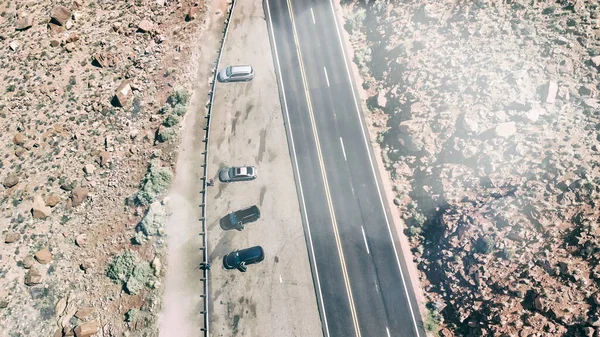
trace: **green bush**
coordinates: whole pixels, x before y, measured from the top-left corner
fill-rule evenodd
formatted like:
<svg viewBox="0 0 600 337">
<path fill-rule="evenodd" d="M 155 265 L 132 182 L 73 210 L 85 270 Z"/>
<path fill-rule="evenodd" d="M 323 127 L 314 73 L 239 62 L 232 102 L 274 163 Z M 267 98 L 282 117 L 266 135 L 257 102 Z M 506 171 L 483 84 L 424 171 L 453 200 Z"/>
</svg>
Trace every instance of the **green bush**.
<svg viewBox="0 0 600 337">
<path fill-rule="evenodd" d="M 136 228 L 136 234 L 133 239 L 134 243 L 139 244 L 143 244 L 149 237 L 154 236 L 164 236 L 164 226 L 166 222 L 167 216 L 166 209 L 164 205 L 157 201 L 151 204 L 142 220 L 138 224 Z"/>
<path fill-rule="evenodd" d="M 147 261 L 143 261 L 137 264 L 133 270 L 130 276 L 125 283 L 125 290 L 130 294 L 134 295 L 138 293 L 146 287 L 150 285 L 151 282 L 154 278 L 152 270 L 149 263 Z"/>
<path fill-rule="evenodd" d="M 432 310 L 428 310 L 425 317 L 424 322 L 424 324 L 426 331 L 436 333 L 440 330 L 441 317 L 437 313 Z"/>
<path fill-rule="evenodd" d="M 427 219 L 425 215 L 417 212 L 412 218 L 412 221 L 413 225 L 420 227 L 422 227 L 425 223 Z"/>
<path fill-rule="evenodd" d="M 149 286 L 154 279 L 153 273 L 149 263 L 146 261 L 141 261 L 137 255 L 130 251 L 126 251 L 121 254 L 114 257 L 113 260 L 107 269 L 107 276 L 116 282 L 124 285 L 124 289 L 130 294 L 138 294 L 144 287 Z"/>
<path fill-rule="evenodd" d="M 178 124 L 179 122 L 179 120 L 177 116 L 173 115 L 170 115 L 164 120 L 163 125 L 167 127 L 171 127 Z"/>
<path fill-rule="evenodd" d="M 125 321 L 129 323 L 131 323 L 135 321 L 139 315 L 139 310 L 134 308 L 131 309 L 125 313 Z"/>
<path fill-rule="evenodd" d="M 131 275 L 136 264 L 137 257 L 130 251 L 126 251 L 120 255 L 114 256 L 112 263 L 108 267 L 107 272 L 107 276 L 116 282 L 125 282 Z"/>
<path fill-rule="evenodd" d="M 181 116 L 185 115 L 185 114 L 187 110 L 187 106 L 182 104 L 178 104 L 173 107 L 173 111 L 177 116 Z"/>
<path fill-rule="evenodd" d="M 421 228 L 412 226 L 413 227 L 406 228 L 404 232 L 407 237 L 414 237 L 420 235 L 422 231 L 421 232 Z"/>
<path fill-rule="evenodd" d="M 495 244 L 492 238 L 488 237 L 480 237 L 476 242 L 474 246 L 476 252 L 483 254 L 488 254 L 492 253 L 495 247 Z"/>
<path fill-rule="evenodd" d="M 176 133 L 173 129 L 168 128 L 164 128 L 160 130 L 156 137 L 156 140 L 161 143 L 165 142 L 175 137 Z"/>
<path fill-rule="evenodd" d="M 179 104 L 184 105 L 184 106 L 188 104 L 190 98 L 190 94 L 184 89 L 178 89 L 171 95 L 170 100 L 172 106 L 175 106 Z"/>
<path fill-rule="evenodd" d="M 165 167 L 161 167 L 158 161 L 153 161 L 149 164 L 147 172 L 141 183 L 140 190 L 137 195 L 136 198 L 139 204 L 144 205 L 148 205 L 159 198 L 164 193 L 169 189 L 172 179 L 172 173 L 170 169 Z"/>
</svg>

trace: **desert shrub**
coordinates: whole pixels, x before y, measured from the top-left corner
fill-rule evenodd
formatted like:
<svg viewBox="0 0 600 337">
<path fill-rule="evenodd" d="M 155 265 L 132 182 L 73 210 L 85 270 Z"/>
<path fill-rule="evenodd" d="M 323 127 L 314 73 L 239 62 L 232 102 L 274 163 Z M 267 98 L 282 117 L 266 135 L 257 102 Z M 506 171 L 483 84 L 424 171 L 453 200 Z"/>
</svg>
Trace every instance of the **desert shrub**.
<svg viewBox="0 0 600 337">
<path fill-rule="evenodd" d="M 428 310 L 424 318 L 424 324 L 426 331 L 436 333 L 439 331 L 440 327 L 441 318 L 439 314 L 434 311 L 430 309 L 431 310 Z"/>
<path fill-rule="evenodd" d="M 350 35 L 351 34 L 355 31 L 353 30 L 359 29 L 362 25 L 366 17 L 366 10 L 362 8 L 359 8 L 354 12 L 348 15 L 348 16 L 344 25 L 344 27 L 347 31 Z"/>
<path fill-rule="evenodd" d="M 173 129 L 168 128 L 164 128 L 160 130 L 156 136 L 156 141 L 160 142 L 161 143 L 166 142 L 174 137 L 175 137 L 176 133 Z"/>
<path fill-rule="evenodd" d="M 177 116 L 181 116 L 185 115 L 185 114 L 187 110 L 187 106 L 182 104 L 178 104 L 173 107 L 173 111 Z"/>
<path fill-rule="evenodd" d="M 172 94 L 170 98 L 170 102 L 172 106 L 175 106 L 179 104 L 185 106 L 189 103 L 190 95 L 187 90 L 183 89 L 178 89 Z"/>
<path fill-rule="evenodd" d="M 125 290 L 130 294 L 134 295 L 138 293 L 142 290 L 147 286 L 149 286 L 154 278 L 152 270 L 149 263 L 146 261 L 142 261 L 136 265 L 132 272 L 130 276 L 125 283 Z"/>
<path fill-rule="evenodd" d="M 163 125 L 167 127 L 171 127 L 178 124 L 179 122 L 179 120 L 177 116 L 173 115 L 170 115 L 164 120 Z"/>
<path fill-rule="evenodd" d="M 134 308 L 132 308 L 125 313 L 125 321 L 130 323 L 135 321 L 139 315 L 139 310 Z"/>
<path fill-rule="evenodd" d="M 410 237 L 414 237 L 420 235 L 422 231 L 421 228 L 413 226 L 406 228 L 404 232 L 406 236 Z"/>
<path fill-rule="evenodd" d="M 107 276 L 117 283 L 121 283 L 129 294 L 137 294 L 146 287 L 150 285 L 154 278 L 150 265 L 147 261 L 143 261 L 134 253 L 128 250 L 114 257 L 113 260 L 107 269 Z"/>
<path fill-rule="evenodd" d="M 140 186 L 140 190 L 137 195 L 136 198 L 139 204 L 144 205 L 149 205 L 169 189 L 172 179 L 172 173 L 170 169 L 165 167 L 161 167 L 158 161 L 153 161 L 149 164 L 147 172 L 142 181 Z"/>
<path fill-rule="evenodd" d="M 414 226 L 422 227 L 425 223 L 427 219 L 425 215 L 421 213 L 417 212 L 412 218 L 412 221 L 411 221 Z"/>
<path fill-rule="evenodd" d="M 137 258 L 131 251 L 126 251 L 121 254 L 114 257 L 112 262 L 108 267 L 107 272 L 107 276 L 116 282 L 125 282 L 131 275 L 135 266 Z"/>
<path fill-rule="evenodd" d="M 147 211 L 145 215 L 136 227 L 136 233 L 132 241 L 137 244 L 142 244 L 151 236 L 164 236 L 164 226 L 166 222 L 167 216 L 166 208 L 161 202 L 155 201 L 150 206 Z"/>
<path fill-rule="evenodd" d="M 488 237 L 480 237 L 476 242 L 474 246 L 476 252 L 483 254 L 488 254 L 492 253 L 495 247 L 495 245 L 492 238 Z"/>
</svg>

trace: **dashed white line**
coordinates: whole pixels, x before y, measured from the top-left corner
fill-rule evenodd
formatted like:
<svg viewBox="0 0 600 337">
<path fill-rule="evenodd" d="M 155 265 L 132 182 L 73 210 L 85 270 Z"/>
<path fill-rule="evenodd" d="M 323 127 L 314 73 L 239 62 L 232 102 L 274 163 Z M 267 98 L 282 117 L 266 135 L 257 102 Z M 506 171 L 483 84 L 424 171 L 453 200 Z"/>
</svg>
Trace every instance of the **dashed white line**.
<svg viewBox="0 0 600 337">
<path fill-rule="evenodd" d="M 329 0 L 334 24 L 341 49 L 345 54 L 343 58 L 348 78 L 350 84 L 356 112 L 360 121 L 360 125 L 368 156 L 373 176 L 379 197 L 379 200 L 383 211 L 391 242 L 394 249 L 394 254 L 400 274 L 410 313 L 415 331 L 417 337 L 421 337 L 420 331 L 417 325 L 417 320 L 415 310 L 412 305 L 404 273 L 401 266 L 400 259 L 398 255 L 398 250 L 396 246 L 390 225 L 387 212 L 385 206 L 381 192 L 381 189 L 377 180 L 371 153 L 364 128 L 364 122 L 359 107 L 350 70 L 346 56 L 346 52 L 340 31 L 333 0 Z"/>
<path fill-rule="evenodd" d="M 370 254 L 369 248 L 368 246 L 367 239 L 365 233 L 364 228 L 365 227 L 361 226 L 361 229 L 365 245 L 366 249 L 368 254 Z"/>
<path fill-rule="evenodd" d="M 312 6 L 310 9 L 312 18 L 313 24 L 316 24 L 315 18 Z"/>
<path fill-rule="evenodd" d="M 279 280 L 281 284 L 282 282 L 282 277 L 283 276 L 279 275 Z"/>
<path fill-rule="evenodd" d="M 376 288 L 376 291 L 379 292 L 378 284 L 375 284 Z"/>
<path fill-rule="evenodd" d="M 330 85 L 328 77 L 327 71 L 325 67 L 323 67 L 325 75 L 326 83 L 327 81 L 327 86 L 330 87 Z"/>
<path fill-rule="evenodd" d="M 390 337 L 391 337 L 388 327 L 386 327 L 387 336 Z"/>
<path fill-rule="evenodd" d="M 342 151 L 343 151 L 343 155 L 346 161 L 347 161 L 346 153 L 345 150 L 343 141 L 341 137 L 340 136 L 340 140 Z"/>
</svg>

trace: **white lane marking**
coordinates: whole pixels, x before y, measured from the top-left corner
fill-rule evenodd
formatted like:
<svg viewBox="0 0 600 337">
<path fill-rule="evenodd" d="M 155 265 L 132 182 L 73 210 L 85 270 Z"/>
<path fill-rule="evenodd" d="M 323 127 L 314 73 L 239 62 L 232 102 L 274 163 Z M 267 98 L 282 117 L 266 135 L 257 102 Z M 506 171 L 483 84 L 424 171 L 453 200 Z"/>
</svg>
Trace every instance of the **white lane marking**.
<svg viewBox="0 0 600 337">
<path fill-rule="evenodd" d="M 369 248 L 368 246 L 367 239 L 365 233 L 364 228 L 365 227 L 361 226 L 361 229 L 365 245 L 366 249 L 368 254 L 370 254 Z"/>
<path fill-rule="evenodd" d="M 316 24 L 315 18 L 312 6 L 310 9 L 312 18 L 313 24 Z"/>
<path fill-rule="evenodd" d="M 388 233 L 393 246 L 396 260 L 400 273 L 410 312 L 414 327 L 417 337 L 421 337 L 419 330 L 413 307 L 411 302 L 404 274 L 401 267 L 396 245 L 394 240 L 385 206 L 378 181 L 377 180 L 371 153 L 364 129 L 364 122 L 360 112 L 358 103 L 355 92 L 354 85 L 346 56 L 346 53 L 339 29 L 334 5 L 332 0 L 329 0 L 333 18 L 340 46 L 344 54 L 343 58 L 349 81 L 355 105 L 355 109 L 360 121 L 360 125 L 368 155 L 370 160 L 369 160 L 379 197 L 388 229 Z M 389 335 L 389 329 L 388 331 L 388 337 Z"/>
<path fill-rule="evenodd" d="M 327 72 L 326 67 L 323 67 L 325 75 L 326 83 L 327 81 L 327 86 L 330 87 L 330 85 Z"/>
<path fill-rule="evenodd" d="M 273 43 L 278 73 L 279 81 L 281 84 L 281 91 L 284 103 L 284 108 L 288 122 L 287 127 L 290 137 L 290 141 L 292 146 L 292 150 L 291 152 L 293 156 L 296 169 L 295 171 L 299 184 L 298 184 L 301 197 L 302 206 L 302 210 L 308 231 L 308 239 L 310 247 L 310 254 L 315 275 L 318 291 L 318 295 L 320 300 L 321 308 L 326 336 L 330 337 L 330 335 L 324 303 L 316 261 L 310 228 L 310 226 L 307 215 L 305 201 L 300 177 L 298 167 L 298 161 L 296 155 L 295 147 L 291 127 L 289 124 L 290 121 L 288 107 L 284 86 L 281 74 L 281 71 L 274 33 L 274 28 L 270 12 L 269 0 L 265 1 L 267 5 L 267 10 L 269 18 L 269 22 L 271 27 L 271 36 Z"/>
<path fill-rule="evenodd" d="M 378 284 L 375 284 L 376 288 L 376 291 L 379 292 Z"/>
<path fill-rule="evenodd" d="M 342 150 L 343 151 L 343 155 L 346 161 L 347 161 L 347 160 L 344 144 L 342 138 L 343 137 L 340 137 L 340 141 Z"/>
<path fill-rule="evenodd" d="M 279 275 L 279 280 L 281 284 L 282 282 L 282 277 L 283 276 Z"/>
<path fill-rule="evenodd" d="M 389 337 L 391 337 L 389 330 L 389 329 L 386 325 L 386 329 L 387 335 Z"/>
</svg>

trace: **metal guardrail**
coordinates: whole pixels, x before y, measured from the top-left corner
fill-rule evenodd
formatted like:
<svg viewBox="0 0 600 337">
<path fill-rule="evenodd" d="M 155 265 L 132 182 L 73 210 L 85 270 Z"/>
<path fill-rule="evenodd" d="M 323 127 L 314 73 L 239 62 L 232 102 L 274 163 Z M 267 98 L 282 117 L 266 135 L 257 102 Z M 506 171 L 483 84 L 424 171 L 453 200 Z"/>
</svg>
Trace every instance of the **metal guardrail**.
<svg viewBox="0 0 600 337">
<path fill-rule="evenodd" d="M 204 140 L 203 187 L 202 192 L 201 216 L 203 243 L 203 262 L 205 266 L 209 263 L 208 258 L 207 230 L 206 219 L 207 218 L 206 205 L 207 200 L 206 189 L 208 185 L 207 177 L 208 173 L 208 154 L 211 116 L 215 93 L 218 71 L 223 50 L 226 40 L 230 22 L 235 8 L 236 0 L 232 0 L 230 5 L 221 43 L 218 53 L 218 57 L 215 65 L 211 89 L 209 93 L 210 99 L 208 105 L 208 110 L 206 116 L 206 126 L 204 127 L 205 135 Z M 204 304 L 202 313 L 204 321 L 204 327 L 202 331 L 205 337 L 210 336 L 209 329 L 209 315 L 210 311 L 208 297 L 209 289 L 208 272 L 209 268 L 203 268 L 204 295 L 203 293 Z"/>
</svg>

